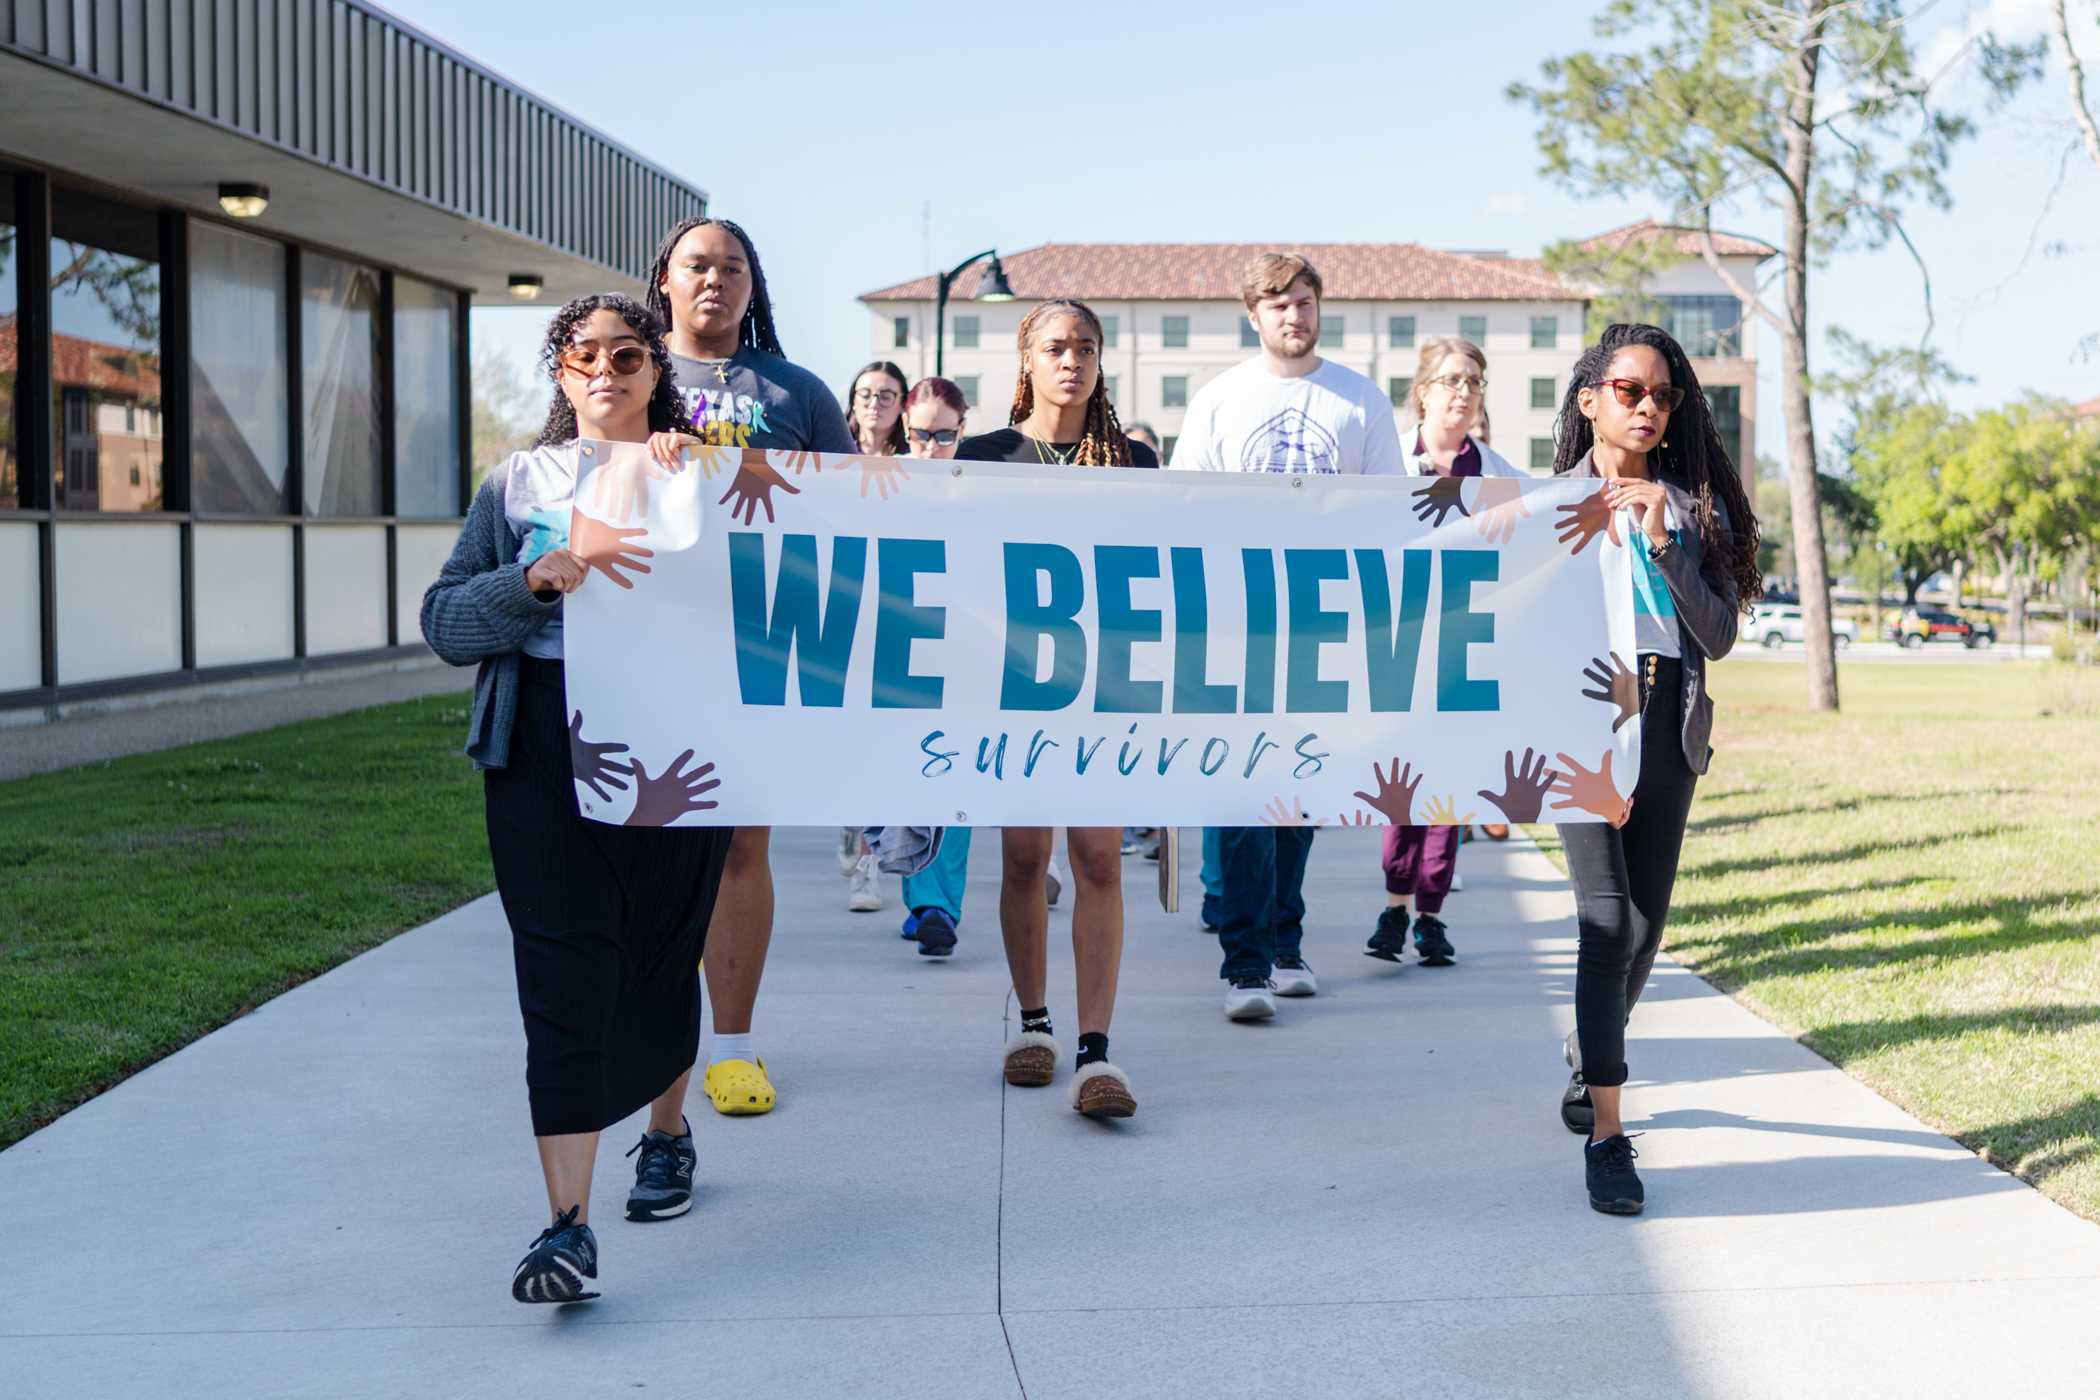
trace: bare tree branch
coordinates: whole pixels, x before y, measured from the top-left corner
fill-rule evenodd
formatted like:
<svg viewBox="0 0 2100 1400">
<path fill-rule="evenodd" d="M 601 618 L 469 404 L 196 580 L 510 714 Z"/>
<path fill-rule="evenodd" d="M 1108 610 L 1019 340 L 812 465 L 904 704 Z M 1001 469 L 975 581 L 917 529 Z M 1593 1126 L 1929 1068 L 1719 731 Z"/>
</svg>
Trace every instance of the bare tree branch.
<svg viewBox="0 0 2100 1400">
<path fill-rule="evenodd" d="M 2071 106 L 2087 152 L 2096 165 L 2100 167 L 2100 134 L 2086 100 L 2084 88 L 2084 70 L 2069 33 L 2066 0 L 2051 0 L 2055 34 L 2064 47 L 2067 69 L 2067 81 Z"/>
<path fill-rule="evenodd" d="M 1767 322 L 1775 330 L 1785 334 L 1787 324 L 1763 302 L 1754 290 L 1746 286 L 1722 263 L 1714 242 L 1711 224 L 1711 209 L 1709 205 L 1700 209 L 1699 240 L 1701 258 L 1745 308 Z"/>
</svg>

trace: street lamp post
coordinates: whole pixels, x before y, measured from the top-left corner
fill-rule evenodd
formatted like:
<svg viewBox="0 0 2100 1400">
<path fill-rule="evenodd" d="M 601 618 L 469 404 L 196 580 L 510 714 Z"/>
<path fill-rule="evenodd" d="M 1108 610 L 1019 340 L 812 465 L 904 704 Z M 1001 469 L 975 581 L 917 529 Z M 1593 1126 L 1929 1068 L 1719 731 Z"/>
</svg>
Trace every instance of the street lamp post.
<svg viewBox="0 0 2100 1400">
<path fill-rule="evenodd" d="M 937 278 L 936 347 L 935 376 L 944 376 L 945 314 L 952 287 L 962 273 L 979 262 L 989 259 L 989 264 L 973 299 L 988 302 L 1007 302 L 1015 299 L 995 249 L 987 249 L 968 258 Z"/>
</svg>

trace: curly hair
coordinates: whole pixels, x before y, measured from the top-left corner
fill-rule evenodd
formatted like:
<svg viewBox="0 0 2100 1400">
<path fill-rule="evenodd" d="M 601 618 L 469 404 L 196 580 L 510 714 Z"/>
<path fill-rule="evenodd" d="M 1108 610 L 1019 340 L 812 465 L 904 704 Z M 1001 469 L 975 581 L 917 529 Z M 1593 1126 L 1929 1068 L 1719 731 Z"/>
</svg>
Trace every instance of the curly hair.
<svg viewBox="0 0 2100 1400">
<path fill-rule="evenodd" d="M 1672 417 L 1664 442 L 1648 455 L 1652 470 L 1680 477 L 1695 500 L 1695 521 L 1706 557 L 1721 577 L 1734 576 L 1738 597 L 1746 607 L 1763 595 L 1763 581 L 1757 560 L 1761 531 L 1737 470 L 1716 429 L 1695 372 L 1680 344 L 1667 332 L 1653 325 L 1620 323 L 1609 326 L 1596 344 L 1585 349 L 1574 365 L 1565 397 L 1555 420 L 1555 475 L 1565 474 L 1577 467 L 1595 446 L 1592 422 L 1581 411 L 1579 399 L 1583 389 L 1596 387 L 1618 351 L 1637 346 L 1649 347 L 1663 358 L 1672 382 L 1685 396 Z M 1717 501 L 1727 517 L 1724 526 L 1715 509 Z"/>
<path fill-rule="evenodd" d="M 891 361 L 878 360 L 867 363 L 853 376 L 844 399 L 849 429 L 859 444 L 859 426 L 854 419 L 853 396 L 861 379 L 872 373 L 879 373 L 895 381 L 900 398 L 898 415 L 879 449 L 886 455 L 904 455 L 908 451 L 904 423 L 904 399 L 910 386 L 902 370 Z"/>
<path fill-rule="evenodd" d="M 1131 449 L 1107 392 L 1106 378 L 1097 368 L 1096 381 L 1086 405 L 1082 438 L 1072 460 L 1075 465 L 1130 466 L 1132 461 Z M 1015 395 L 1009 418 L 1009 426 L 1019 425 L 1031 415 L 1034 405 L 1033 385 L 1026 358 L 1037 322 L 1050 315 L 1069 314 L 1078 317 L 1092 331 L 1097 347 L 1104 343 L 1104 331 L 1098 315 L 1082 302 L 1068 298 L 1056 298 L 1038 303 L 1021 319 L 1016 340 L 1021 361 Z"/>
<path fill-rule="evenodd" d="M 561 386 L 561 353 L 569 346 L 576 328 L 594 313 L 601 310 L 614 312 L 643 340 L 659 375 L 647 407 L 649 431 L 689 432 L 685 410 L 676 390 L 662 327 L 646 308 L 629 296 L 616 293 L 601 293 L 578 298 L 561 307 L 551 319 L 539 356 L 540 367 L 555 385 L 547 416 L 534 446 L 550 446 L 572 441 L 579 435 L 574 409 Z"/>
<path fill-rule="evenodd" d="M 667 329 L 675 324 L 669 298 L 662 288 L 674 250 L 685 235 L 698 227 L 719 227 L 738 240 L 752 277 L 752 295 L 739 326 L 739 345 L 785 358 L 777 333 L 767 282 L 755 247 L 746 231 L 734 221 L 696 215 L 678 221 L 664 236 L 654 258 L 645 291 L 647 307 Z"/>
</svg>

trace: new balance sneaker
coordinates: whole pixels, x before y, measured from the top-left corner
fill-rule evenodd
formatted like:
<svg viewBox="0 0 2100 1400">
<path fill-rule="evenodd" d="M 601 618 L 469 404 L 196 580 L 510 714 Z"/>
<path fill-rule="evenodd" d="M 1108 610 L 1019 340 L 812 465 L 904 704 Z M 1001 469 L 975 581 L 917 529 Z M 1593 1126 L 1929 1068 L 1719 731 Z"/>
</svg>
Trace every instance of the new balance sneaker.
<svg viewBox="0 0 2100 1400">
<path fill-rule="evenodd" d="M 1229 1019 L 1243 1022 L 1269 1019 L 1275 1015 L 1276 1007 L 1272 986 L 1267 978 L 1255 977 L 1232 978 L 1225 995 L 1224 1010 Z"/>
<path fill-rule="evenodd" d="M 858 857 L 850 874 L 847 908 L 850 912 L 875 912 L 881 909 L 883 901 L 877 883 L 877 868 L 875 855 L 868 853 Z"/>
<path fill-rule="evenodd" d="M 935 958 L 948 958 L 953 952 L 957 943 L 957 926 L 944 909 L 937 907 L 928 907 L 918 913 L 914 936 L 918 940 L 920 956 Z"/>
<path fill-rule="evenodd" d="M 1565 1127 L 1571 1132 L 1587 1136 L 1594 1130 L 1594 1109 L 1589 1090 L 1580 1071 L 1576 1071 L 1571 1076 L 1560 1102 L 1560 1117 Z"/>
<path fill-rule="evenodd" d="M 524 1303 L 572 1303 L 596 1298 L 601 1295 L 591 1286 L 597 1281 L 597 1245 L 589 1225 L 577 1222 L 581 1206 L 572 1206 L 541 1233 L 514 1273 L 512 1291 L 515 1300 Z"/>
<path fill-rule="evenodd" d="M 1456 950 L 1448 938 L 1445 924 L 1434 915 L 1424 913 L 1417 916 L 1414 925 L 1414 936 L 1418 955 L 1424 965 L 1436 967 L 1453 965 Z"/>
<path fill-rule="evenodd" d="M 1366 955 L 1395 963 L 1401 962 L 1406 945 L 1409 928 L 1409 914 L 1405 907 L 1388 907 L 1380 914 L 1376 928 L 1366 947 Z"/>
<path fill-rule="evenodd" d="M 1586 1144 L 1584 1151 L 1586 1181 L 1591 1207 L 1598 1212 L 1619 1215 L 1638 1215 L 1644 1208 L 1644 1189 L 1632 1164 L 1638 1155 L 1626 1134 L 1616 1134 L 1601 1141 Z"/>
<path fill-rule="evenodd" d="M 636 1181 L 627 1201 L 626 1212 L 629 1221 L 663 1220 L 682 1215 L 690 1209 L 697 1157 L 688 1122 L 679 1136 L 657 1130 L 648 1130 L 626 1156 L 641 1154 L 636 1165 Z"/>
<path fill-rule="evenodd" d="M 1271 980 L 1275 995 L 1281 997 L 1309 997 L 1317 994 L 1318 986 L 1312 970 L 1302 957 L 1290 956 L 1276 958 Z"/>
</svg>

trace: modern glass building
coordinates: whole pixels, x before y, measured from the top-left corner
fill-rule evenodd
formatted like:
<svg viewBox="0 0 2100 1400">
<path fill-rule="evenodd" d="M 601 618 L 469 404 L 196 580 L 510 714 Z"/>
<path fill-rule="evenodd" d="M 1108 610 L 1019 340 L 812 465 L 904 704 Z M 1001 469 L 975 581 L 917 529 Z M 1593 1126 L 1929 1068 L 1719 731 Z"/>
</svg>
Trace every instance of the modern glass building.
<svg viewBox="0 0 2100 1400">
<path fill-rule="evenodd" d="M 81 702 L 321 670 L 345 675 L 426 655 L 415 617 L 421 593 L 454 541 L 471 482 L 468 308 L 514 302 L 513 283 L 538 284 L 545 305 L 595 290 L 637 291 L 662 228 L 705 207 L 704 193 L 382 11 L 344 0 L 0 0 L 0 599 L 0 722 L 58 716 Z"/>
</svg>

